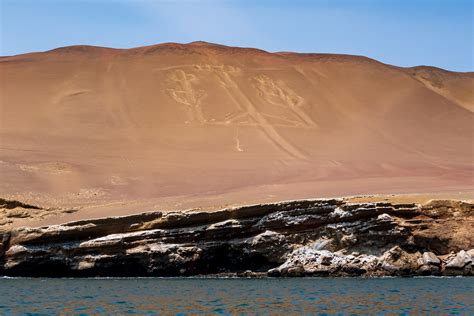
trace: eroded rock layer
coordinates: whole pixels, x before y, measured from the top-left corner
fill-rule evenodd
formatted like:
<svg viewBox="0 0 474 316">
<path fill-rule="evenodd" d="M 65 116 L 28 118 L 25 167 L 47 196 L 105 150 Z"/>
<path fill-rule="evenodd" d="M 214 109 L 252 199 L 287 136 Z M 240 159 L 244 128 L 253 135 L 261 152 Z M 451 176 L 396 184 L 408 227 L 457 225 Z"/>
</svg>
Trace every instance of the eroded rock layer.
<svg viewBox="0 0 474 316">
<path fill-rule="evenodd" d="M 350 203 L 338 199 L 293 201 L 241 207 L 211 212 L 194 211 L 172 212 L 152 212 L 128 216 L 88 220 L 38 228 L 20 228 L 5 232 L 0 237 L 0 274 L 15 276 L 182 276 L 219 274 L 289 276 L 321 275 L 336 276 L 429 275 L 473 275 L 472 262 L 474 255 L 474 232 L 473 204 L 459 201 L 432 201 L 425 205 L 380 203 Z"/>
</svg>

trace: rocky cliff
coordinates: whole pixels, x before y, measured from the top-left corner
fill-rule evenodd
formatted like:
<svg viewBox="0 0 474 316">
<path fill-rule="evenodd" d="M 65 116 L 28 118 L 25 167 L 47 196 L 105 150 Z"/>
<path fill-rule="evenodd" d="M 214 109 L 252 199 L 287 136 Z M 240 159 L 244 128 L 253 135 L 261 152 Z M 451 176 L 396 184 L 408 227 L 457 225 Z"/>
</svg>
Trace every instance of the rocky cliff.
<svg viewBox="0 0 474 316">
<path fill-rule="evenodd" d="M 474 219 L 473 204 L 459 201 L 432 201 L 426 204 L 362 203 L 350 203 L 342 199 L 292 201 L 225 209 L 214 212 L 193 211 L 173 212 L 151 212 L 128 216 L 88 220 L 37 228 L 18 228 L 0 234 L 0 274 L 14 276 L 182 276 L 220 274 L 251 276 L 265 275 L 274 276 L 372 276 L 395 275 L 473 275 L 472 262 L 474 255 Z"/>
</svg>

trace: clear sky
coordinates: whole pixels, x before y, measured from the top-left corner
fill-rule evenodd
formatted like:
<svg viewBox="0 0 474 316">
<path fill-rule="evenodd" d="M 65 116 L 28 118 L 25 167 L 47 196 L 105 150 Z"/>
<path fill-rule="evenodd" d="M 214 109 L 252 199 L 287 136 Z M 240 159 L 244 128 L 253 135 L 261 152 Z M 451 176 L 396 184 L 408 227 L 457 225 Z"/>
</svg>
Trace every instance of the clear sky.
<svg viewBox="0 0 474 316">
<path fill-rule="evenodd" d="M 261 48 L 270 51 L 285 51 L 339 53 L 363 55 L 388 63 L 402 66 L 431 65 L 457 71 L 474 71 L 473 0 L 312 0 L 135 0 L 1 0 L 0 55 L 10 55 L 34 51 L 42 51 L 67 45 L 84 44 L 122 48 L 136 47 L 164 42 L 188 42 L 201 40 L 229 45 Z"/>
</svg>

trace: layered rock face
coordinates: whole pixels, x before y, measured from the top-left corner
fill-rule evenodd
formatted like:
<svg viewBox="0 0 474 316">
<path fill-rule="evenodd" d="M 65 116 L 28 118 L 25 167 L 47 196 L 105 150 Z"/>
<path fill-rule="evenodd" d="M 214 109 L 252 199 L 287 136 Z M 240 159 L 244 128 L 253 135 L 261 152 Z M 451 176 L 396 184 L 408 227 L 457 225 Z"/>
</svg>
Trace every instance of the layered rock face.
<svg viewBox="0 0 474 316">
<path fill-rule="evenodd" d="M 193 211 L 173 212 L 153 212 L 121 217 L 88 220 L 38 228 L 19 228 L 0 235 L 0 275 L 20 276 L 185 276 L 219 274 L 285 276 L 372 276 L 395 275 L 473 275 L 472 262 L 474 255 L 474 232 L 473 204 L 456 201 L 433 201 L 425 205 L 380 203 L 350 203 L 341 199 L 292 201 L 227 209 L 214 212 Z"/>
</svg>

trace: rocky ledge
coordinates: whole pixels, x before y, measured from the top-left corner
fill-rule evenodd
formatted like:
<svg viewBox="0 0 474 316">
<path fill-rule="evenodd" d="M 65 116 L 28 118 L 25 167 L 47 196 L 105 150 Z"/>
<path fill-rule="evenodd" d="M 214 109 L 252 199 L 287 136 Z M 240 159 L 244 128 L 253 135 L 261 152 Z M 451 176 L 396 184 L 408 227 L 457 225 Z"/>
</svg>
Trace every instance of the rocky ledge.
<svg viewBox="0 0 474 316">
<path fill-rule="evenodd" d="M 400 276 L 423 275 L 473 275 L 474 235 L 473 204 L 460 201 L 432 201 L 426 204 L 350 203 L 341 199 L 295 201 L 231 208 L 214 212 L 194 211 L 170 212 L 152 212 L 128 216 L 88 220 L 37 228 L 20 228 L 0 233 L 0 275 L 19 276 L 81 277 L 98 276 L 182 276 L 224 274 L 247 276 Z"/>
</svg>

